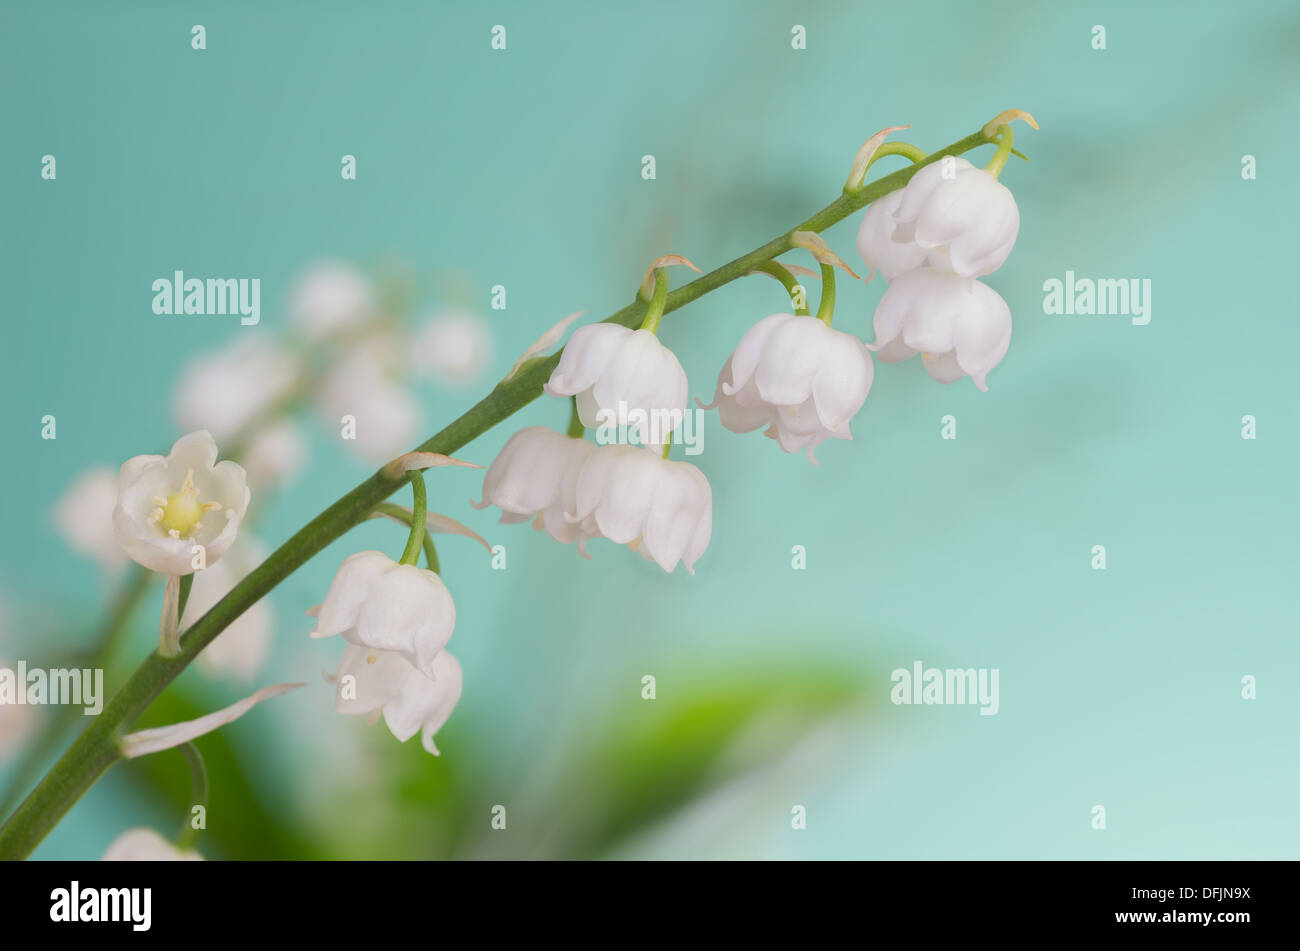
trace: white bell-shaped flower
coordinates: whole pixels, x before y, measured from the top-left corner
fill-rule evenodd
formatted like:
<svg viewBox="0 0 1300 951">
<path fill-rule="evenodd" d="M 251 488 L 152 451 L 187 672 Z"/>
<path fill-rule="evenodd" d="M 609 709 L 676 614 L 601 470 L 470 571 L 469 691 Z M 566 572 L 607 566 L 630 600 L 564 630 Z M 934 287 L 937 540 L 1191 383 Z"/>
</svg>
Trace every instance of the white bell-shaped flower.
<svg viewBox="0 0 1300 951">
<path fill-rule="evenodd" d="M 1001 362 L 1009 346 L 1012 329 L 1011 311 L 1002 297 L 982 282 L 929 267 L 906 273 L 891 284 L 876 308 L 873 321 L 876 338 L 872 348 L 884 362 L 898 362 L 921 352 L 927 373 L 938 382 L 950 383 L 968 374 L 979 389 L 987 392 L 986 375 Z"/>
<path fill-rule="evenodd" d="M 905 244 L 911 242 L 929 252 L 929 264 L 965 277 L 978 277 L 992 273 L 1004 263 L 1017 238 L 1020 220 L 1018 208 L 1011 191 L 991 173 L 959 157 L 946 157 L 919 170 L 903 189 L 893 217 L 897 224 L 891 240 Z"/>
<path fill-rule="evenodd" d="M 416 373 L 450 386 L 458 386 L 470 383 L 478 377 L 490 357 L 492 349 L 492 338 L 485 321 L 475 314 L 461 311 L 444 311 L 433 315 L 416 331 L 411 341 L 411 363 Z"/>
<path fill-rule="evenodd" d="M 462 693 L 462 669 L 455 657 L 445 650 L 438 653 L 427 676 L 397 653 L 349 645 L 345 650 L 336 677 L 336 711 L 351 715 L 382 714 L 389 729 L 399 741 L 405 742 L 418 731 L 422 733 L 422 745 L 430 754 L 440 755 L 433 738 L 449 718 Z"/>
<path fill-rule="evenodd" d="M 290 317 L 297 328 L 310 340 L 319 340 L 363 326 L 375 316 L 378 310 L 374 293 L 366 277 L 349 264 L 338 262 L 321 262 L 299 276 L 291 289 L 288 308 Z"/>
<path fill-rule="evenodd" d="M 905 241 L 895 240 L 894 234 L 898 224 L 894 216 L 903 197 L 903 189 L 899 189 L 876 200 L 867 209 L 858 231 L 857 246 L 860 255 L 872 271 L 878 271 L 887 282 L 891 282 L 899 275 L 920 266 L 926 262 L 928 251 L 912 240 Z"/>
<path fill-rule="evenodd" d="M 299 381 L 298 365 L 291 355 L 258 335 L 244 335 L 235 338 L 233 343 L 196 358 L 185 367 L 180 375 L 174 403 L 176 422 L 185 430 L 207 429 L 216 439 L 224 442 L 244 433 L 247 427 L 286 396 Z"/>
<path fill-rule="evenodd" d="M 568 517 L 592 537 L 600 536 L 633 548 L 671 573 L 679 561 L 693 574 L 693 565 L 707 548 L 712 532 L 712 500 L 710 484 L 702 472 L 690 463 L 663 459 L 658 450 L 617 444 L 598 447 L 579 470 L 576 487 L 576 506 Z"/>
<path fill-rule="evenodd" d="M 685 408 L 688 397 L 687 376 L 676 356 L 649 330 L 632 330 L 615 324 L 600 323 L 583 326 L 573 333 L 544 389 L 551 396 L 575 396 L 579 418 L 588 429 L 606 425 L 627 426 L 642 445 L 663 445 Z"/>
<path fill-rule="evenodd" d="M 310 635 L 315 638 L 339 635 L 357 646 L 398 653 L 421 671 L 432 676 L 434 659 L 452 636 L 455 622 L 455 607 L 450 592 L 435 572 L 410 565 L 401 565 L 379 551 L 364 551 L 349 556 L 339 568 L 323 602 L 317 609 L 317 627 Z"/>
<path fill-rule="evenodd" d="M 723 426 L 735 432 L 749 432 L 767 423 L 769 436 L 776 439 L 787 453 L 804 450 L 815 464 L 814 449 L 827 438 L 852 439 L 848 422 L 862 407 L 870 391 L 874 371 L 869 351 L 856 336 L 833 329 L 814 317 L 776 313 L 756 323 L 744 336 L 720 373 L 713 403 L 704 408 L 718 407 Z"/>
<path fill-rule="evenodd" d="M 198 656 L 197 665 L 211 677 L 231 677 L 239 681 L 250 681 L 263 666 L 270 652 L 274 619 L 269 600 L 264 597 L 251 605 L 222 631 Z M 211 609 L 253 569 L 265 559 L 266 551 L 258 542 L 243 534 L 220 561 L 194 574 L 192 586 L 180 623 L 181 630 L 187 629 Z"/>
<path fill-rule="evenodd" d="M 535 426 L 523 429 L 513 434 L 489 467 L 484 478 L 481 500 L 470 504 L 479 509 L 494 505 L 502 510 L 502 523 L 520 523 L 532 519 L 535 527 L 545 530 L 552 538 L 564 544 L 576 543 L 584 555 L 587 536 L 580 525 L 564 517 L 576 508 L 576 487 L 578 472 L 597 447 L 589 441 L 564 435 L 546 427 Z"/>
<path fill-rule="evenodd" d="M 171 575 L 185 575 L 194 571 L 195 545 L 202 546 L 205 565 L 213 565 L 234 541 L 250 500 L 244 469 L 228 459 L 217 464 L 218 449 L 210 433 L 203 429 L 178 438 L 168 456 L 140 455 L 126 461 L 120 469 L 118 501 L 113 513 L 115 535 L 129 557 L 153 571 Z"/>
<path fill-rule="evenodd" d="M 95 560 L 107 572 L 117 572 L 124 565 L 126 558 L 113 526 L 113 512 L 118 498 L 118 476 L 111 468 L 100 466 L 86 471 L 76 479 L 59 500 L 54 510 L 55 524 L 72 549 Z"/>
<path fill-rule="evenodd" d="M 128 830 L 120 835 L 111 843 L 103 856 L 102 861 L 203 861 L 203 857 L 196 851 L 179 849 L 155 830 L 144 827 L 136 827 Z"/>
</svg>

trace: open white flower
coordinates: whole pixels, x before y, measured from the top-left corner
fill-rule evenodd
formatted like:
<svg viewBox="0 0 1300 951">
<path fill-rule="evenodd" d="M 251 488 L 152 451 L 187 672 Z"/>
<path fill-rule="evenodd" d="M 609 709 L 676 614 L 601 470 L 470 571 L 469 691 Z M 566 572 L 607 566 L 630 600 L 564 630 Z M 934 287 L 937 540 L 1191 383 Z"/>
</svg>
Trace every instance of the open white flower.
<svg viewBox="0 0 1300 951">
<path fill-rule="evenodd" d="M 575 509 L 567 517 L 591 537 L 602 536 L 620 544 L 626 544 L 670 573 L 679 561 L 693 574 L 693 565 L 705 551 L 711 538 L 712 496 L 708 480 L 697 467 L 687 462 L 665 460 L 655 449 L 616 444 L 598 447 L 582 466 L 577 476 Z"/>
<path fill-rule="evenodd" d="M 871 347 L 885 363 L 906 360 L 920 351 L 927 373 L 938 382 L 950 383 L 968 374 L 979 389 L 987 392 L 986 375 L 998 365 L 1008 350 L 1012 329 L 1011 310 L 1001 296 L 981 282 L 929 267 L 907 273 L 891 284 L 878 305 L 873 319 L 876 341 Z"/>
<path fill-rule="evenodd" d="M 264 664 L 270 651 L 273 626 L 273 613 L 268 599 L 262 598 L 254 603 L 220 633 L 198 656 L 197 664 L 208 676 L 219 677 L 230 676 L 241 681 L 251 680 Z M 187 629 L 208 611 L 265 558 L 266 552 L 259 543 L 246 535 L 240 537 L 220 561 L 194 574 L 194 580 L 180 623 L 180 629 Z"/>
<path fill-rule="evenodd" d="M 456 386 L 472 382 L 481 372 L 491 353 L 492 338 L 484 320 L 475 314 L 461 311 L 443 311 L 432 316 L 416 331 L 411 342 L 411 362 L 416 373 L 432 378 L 445 385 Z"/>
<path fill-rule="evenodd" d="M 332 425 L 338 425 L 346 415 L 355 419 L 355 438 L 344 439 L 344 444 L 369 462 L 387 461 L 412 445 L 418 429 L 420 410 L 412 395 L 394 379 L 399 361 L 393 341 L 385 337 L 375 337 L 353 347 L 326 376 L 319 393 L 320 406 Z"/>
<path fill-rule="evenodd" d="M 414 667 L 399 653 L 348 645 L 334 680 L 336 684 L 336 711 L 351 715 L 382 714 L 389 729 L 399 741 L 405 742 L 418 731 L 422 733 L 422 745 L 430 754 L 440 755 L 433 738 L 449 718 L 462 693 L 462 669 L 455 657 L 445 650 L 437 654 L 428 676 Z"/>
<path fill-rule="evenodd" d="M 97 466 L 86 471 L 77 478 L 56 504 L 54 511 L 55 524 L 72 549 L 95 560 L 107 571 L 116 572 L 124 565 L 126 558 L 113 527 L 113 512 L 118 498 L 118 476 L 109 467 Z"/>
<path fill-rule="evenodd" d="M 688 380 L 676 356 L 649 330 L 631 330 L 616 324 L 598 323 L 582 327 L 573 333 L 544 389 L 551 396 L 575 396 L 579 418 L 588 429 L 606 425 L 628 426 L 643 445 L 664 444 L 676 421 L 671 414 L 683 412 L 688 399 Z"/>
<path fill-rule="evenodd" d="M 532 519 L 535 527 L 544 530 L 554 539 L 564 544 L 576 543 L 584 556 L 586 536 L 581 526 L 568 520 L 565 515 L 575 510 L 577 475 L 583 464 L 596 450 L 596 446 L 587 440 L 570 437 L 543 426 L 534 426 L 520 430 L 512 435 L 485 474 L 480 501 L 470 503 L 479 510 L 495 504 L 502 510 L 501 523 L 521 523 Z"/>
<path fill-rule="evenodd" d="M 744 336 L 720 373 L 713 403 L 704 408 L 718 408 L 722 425 L 735 432 L 748 432 L 768 424 L 768 433 L 787 453 L 805 449 L 811 462 L 817 463 L 813 450 L 827 438 L 852 439 L 849 422 L 861 408 L 869 394 L 874 372 L 869 352 L 857 337 L 829 327 L 815 317 L 776 313 L 756 323 Z"/>
<path fill-rule="evenodd" d="M 365 276 L 348 264 L 337 262 L 324 262 L 314 266 L 298 277 L 290 293 L 289 306 L 290 318 L 309 340 L 318 340 L 365 325 L 378 312 L 373 290 Z"/>
<path fill-rule="evenodd" d="M 248 505 L 250 495 L 243 468 L 228 459 L 217 464 L 218 449 L 210 433 L 203 429 L 178 438 L 168 456 L 140 455 L 128 460 L 120 467 L 118 500 L 112 516 L 115 533 L 126 554 L 149 570 L 171 575 L 184 575 L 193 572 L 194 546 L 202 546 L 207 566 L 215 563 L 234 541 Z"/>
<path fill-rule="evenodd" d="M 959 157 L 946 157 L 919 170 L 904 188 L 893 216 L 897 224 L 892 237 L 894 242 L 913 243 L 929 252 L 930 265 L 967 277 L 978 277 L 994 272 L 1004 263 L 1016 240 L 1020 221 L 1018 207 L 1010 190 L 991 173 Z"/>
<path fill-rule="evenodd" d="M 432 676 L 434 660 L 453 634 L 456 608 L 450 593 L 436 573 L 410 565 L 401 565 L 379 551 L 364 551 L 349 556 L 341 565 L 322 604 L 317 609 L 317 627 L 310 635 L 316 638 L 340 635 L 356 646 L 398 653 L 425 674 Z"/>
<path fill-rule="evenodd" d="M 891 282 L 899 275 L 925 264 L 929 251 L 912 240 L 903 241 L 895 240 L 894 234 L 898 224 L 894 216 L 903 197 L 903 189 L 899 189 L 876 200 L 868 207 L 860 225 L 856 243 L 860 255 L 872 271 L 878 271 L 887 282 Z"/>
<path fill-rule="evenodd" d="M 194 359 L 182 371 L 175 396 L 175 419 L 184 430 L 206 429 L 218 440 L 225 441 L 239 435 L 260 416 L 284 398 L 296 385 L 299 375 L 297 363 L 288 353 L 258 335 L 241 334 L 233 343 Z"/>
<path fill-rule="evenodd" d="M 182 851 L 156 831 L 145 827 L 136 827 L 128 830 L 120 835 L 111 843 L 103 856 L 102 861 L 203 861 L 203 857 L 196 851 L 188 850 Z"/>
</svg>

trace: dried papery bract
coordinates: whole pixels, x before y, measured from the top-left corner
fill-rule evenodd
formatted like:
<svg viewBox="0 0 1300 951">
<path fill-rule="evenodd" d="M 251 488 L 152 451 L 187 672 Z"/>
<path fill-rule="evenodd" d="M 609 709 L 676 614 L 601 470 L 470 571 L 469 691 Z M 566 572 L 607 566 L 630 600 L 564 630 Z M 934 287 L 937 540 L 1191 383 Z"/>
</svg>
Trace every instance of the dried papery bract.
<svg viewBox="0 0 1300 951">
<path fill-rule="evenodd" d="M 514 378 L 525 364 L 547 351 L 562 339 L 568 327 L 586 312 L 581 310 L 569 315 L 549 328 L 520 355 L 502 381 L 504 384 Z"/>
<path fill-rule="evenodd" d="M 258 703 L 306 685 L 302 683 L 283 683 L 260 689 L 255 693 L 221 710 L 193 720 L 134 732 L 123 737 L 117 742 L 122 755 L 129 759 L 176 747 L 200 737 L 236 720 Z"/>
</svg>

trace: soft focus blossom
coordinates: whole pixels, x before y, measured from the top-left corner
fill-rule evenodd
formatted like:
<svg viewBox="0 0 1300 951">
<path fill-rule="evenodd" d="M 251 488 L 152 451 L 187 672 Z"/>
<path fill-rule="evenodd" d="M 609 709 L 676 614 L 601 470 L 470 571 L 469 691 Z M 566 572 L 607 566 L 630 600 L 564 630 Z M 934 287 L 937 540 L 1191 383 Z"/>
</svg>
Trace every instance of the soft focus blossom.
<svg viewBox="0 0 1300 951">
<path fill-rule="evenodd" d="M 92 558 L 108 571 L 115 572 L 124 565 L 126 558 L 113 527 L 113 513 L 118 497 L 118 474 L 108 467 L 94 467 L 81 474 L 59 499 L 54 510 L 55 524 L 71 548 L 81 554 Z"/>
<path fill-rule="evenodd" d="M 207 675 L 217 677 L 230 676 L 241 681 L 251 680 L 264 664 L 270 651 L 273 626 L 273 614 L 268 598 L 262 598 L 255 602 L 219 634 L 198 656 L 197 664 Z M 254 568 L 264 560 L 266 552 L 258 542 L 245 535 L 239 539 L 219 562 L 195 573 L 190 594 L 179 625 L 186 630 L 219 601 Z"/>
<path fill-rule="evenodd" d="M 382 713 L 387 726 L 399 741 L 405 742 L 417 732 L 421 732 L 423 747 L 431 754 L 440 755 L 433 738 L 450 716 L 462 693 L 462 670 L 456 658 L 445 650 L 437 654 L 427 675 L 412 665 L 399 653 L 350 645 L 345 650 L 336 677 L 336 710 L 342 714 L 361 715 Z"/>
<path fill-rule="evenodd" d="M 229 460 L 217 463 L 218 449 L 210 433 L 203 429 L 178 438 L 168 456 L 140 455 L 126 461 L 120 469 L 118 501 L 113 513 L 113 526 L 120 543 L 130 557 L 150 570 L 172 575 L 185 575 L 193 572 L 194 545 L 202 545 L 207 566 L 215 563 L 233 542 L 250 498 L 243 467 Z"/>
<path fill-rule="evenodd" d="M 293 480 L 306 460 L 308 452 L 307 444 L 299 425 L 288 419 L 281 419 L 256 430 L 246 445 L 242 457 L 250 487 L 261 489 L 282 485 Z"/>
<path fill-rule="evenodd" d="M 478 377 L 491 354 L 492 338 L 485 321 L 475 314 L 458 311 L 445 311 L 432 315 L 415 333 L 411 342 L 411 360 L 414 371 L 422 376 L 430 377 L 446 385 L 456 386 L 470 383 Z"/>
<path fill-rule="evenodd" d="M 643 445 L 664 444 L 673 427 L 672 413 L 677 412 L 677 421 L 688 400 L 688 379 L 676 356 L 649 330 L 631 330 L 616 324 L 600 323 L 582 327 L 573 333 L 544 389 L 551 396 L 575 396 L 579 418 L 589 428 L 614 424 L 628 426 Z"/>
<path fill-rule="evenodd" d="M 924 167 L 916 173 L 904 188 L 893 216 L 897 225 L 892 237 L 895 242 L 913 242 L 930 253 L 930 264 L 965 277 L 978 277 L 992 273 L 1004 263 L 1016 240 L 1020 222 L 1018 207 L 1010 190 L 991 173 L 959 157 L 948 157 Z"/>
<path fill-rule="evenodd" d="M 313 267 L 298 277 L 290 291 L 289 314 L 295 326 L 310 340 L 318 340 L 356 329 L 368 323 L 377 313 L 376 299 L 369 281 L 352 266 L 338 262 L 324 262 Z"/>
<path fill-rule="evenodd" d="M 332 425 L 341 426 L 342 417 L 351 416 L 355 419 L 355 438 L 344 439 L 344 444 L 368 461 L 379 462 L 387 460 L 407 449 L 415 442 L 420 418 L 419 408 L 411 394 L 395 380 L 399 360 L 391 340 L 376 337 L 353 347 L 328 373 L 319 391 L 319 403 Z"/>
<path fill-rule="evenodd" d="M 322 604 L 317 609 L 317 627 L 310 635 L 317 638 L 338 635 L 357 646 L 398 653 L 422 672 L 432 677 L 434 660 L 453 634 L 456 608 L 450 593 L 436 573 L 410 565 L 401 565 L 379 551 L 364 551 L 349 556 L 341 565 Z"/>
<path fill-rule="evenodd" d="M 592 537 L 600 536 L 631 547 L 670 573 L 679 561 L 693 574 L 693 565 L 707 548 L 711 535 L 712 497 L 708 480 L 698 468 L 687 462 L 665 460 L 657 450 L 625 445 L 610 445 L 598 447 L 580 468 L 576 486 L 576 506 L 568 517 Z"/>
<path fill-rule="evenodd" d="M 153 829 L 142 827 L 126 830 L 109 845 L 101 861 L 202 861 L 203 857 L 198 852 L 190 850 L 182 851 Z"/>
<path fill-rule="evenodd" d="M 745 334 L 720 373 L 713 403 L 704 408 L 718 408 L 722 425 L 735 432 L 748 432 L 767 424 L 767 435 L 777 440 L 786 452 L 804 450 L 815 464 L 814 449 L 827 438 L 852 439 L 849 422 L 866 401 L 873 379 L 873 367 L 869 352 L 858 337 L 833 329 L 814 317 L 776 313 L 758 322 Z"/>
<path fill-rule="evenodd" d="M 294 357 L 258 334 L 241 333 L 231 344 L 193 359 L 181 372 L 175 396 L 175 419 L 183 430 L 207 429 L 216 439 L 224 442 L 240 435 L 261 416 L 286 397 L 298 382 L 299 370 Z"/>
<path fill-rule="evenodd" d="M 890 285 L 877 307 L 873 321 L 876 339 L 872 347 L 885 362 L 901 361 L 921 352 L 927 373 L 938 382 L 950 383 L 968 374 L 979 389 L 987 391 L 986 376 L 1006 355 L 1012 331 L 1011 311 L 1002 297 L 982 282 L 932 268 L 922 268 L 903 275 Z"/>
<path fill-rule="evenodd" d="M 502 509 L 502 523 L 518 523 L 533 519 L 535 527 L 545 530 L 552 538 L 565 544 L 576 542 L 585 556 L 586 537 L 581 526 L 564 517 L 576 509 L 576 489 L 578 470 L 597 448 L 594 444 L 583 439 L 569 437 L 546 427 L 535 426 L 522 429 L 512 435 L 485 474 L 481 500 L 470 504 L 479 509 L 494 505 Z"/>
</svg>

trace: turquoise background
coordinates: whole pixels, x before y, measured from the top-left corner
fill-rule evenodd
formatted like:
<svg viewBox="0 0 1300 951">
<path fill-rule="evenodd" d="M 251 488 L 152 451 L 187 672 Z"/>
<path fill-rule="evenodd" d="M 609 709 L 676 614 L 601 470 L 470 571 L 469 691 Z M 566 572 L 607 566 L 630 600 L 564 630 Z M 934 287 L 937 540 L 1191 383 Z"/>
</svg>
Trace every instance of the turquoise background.
<svg viewBox="0 0 1300 951">
<path fill-rule="evenodd" d="M 851 442 L 823 446 L 820 467 L 707 420 L 701 466 L 714 486 L 714 540 L 692 579 L 600 542 L 590 564 L 541 535 L 468 508 L 480 477 L 456 470 L 431 478 L 433 505 L 508 547 L 508 570 L 497 573 L 469 542 L 440 542 L 467 685 L 437 760 L 334 713 L 315 671 L 336 662 L 339 645 L 308 641 L 305 608 L 319 601 L 340 559 L 361 547 L 401 548 L 396 530 L 367 525 L 332 546 L 276 590 L 277 656 L 258 681 L 312 680 L 230 728 L 268 814 L 299 822 L 334 855 L 391 854 L 365 832 L 401 790 L 362 787 L 342 810 L 329 792 L 394 757 L 436 777 L 466 758 L 485 765 L 460 821 L 487 827 L 489 805 L 506 801 L 517 819 L 476 854 L 542 855 L 554 817 L 516 776 L 538 774 L 580 805 L 592 778 L 562 769 L 559 750 L 597 731 L 606 710 L 651 717 L 639 677 L 656 673 L 661 699 L 759 670 L 837 669 L 859 686 L 861 702 L 781 747 L 762 718 L 754 722 L 755 764 L 603 853 L 627 856 L 949 858 L 1294 858 L 1300 856 L 1296 508 L 1294 218 L 1300 192 L 1291 162 L 1300 107 L 1300 12 L 1293 3 L 519 3 L 482 4 L 4 3 L 1 12 L 0 284 L 5 290 L 1 588 L 20 619 L 10 649 L 34 662 L 92 628 L 107 586 L 53 531 L 48 512 L 77 471 L 171 444 L 171 390 L 180 361 L 235 334 L 286 329 L 281 305 L 295 272 L 320 257 L 406 262 L 420 273 L 427 305 L 465 293 L 493 324 L 496 357 L 477 388 L 421 391 L 428 434 L 469 407 L 545 327 L 579 307 L 596 320 L 623 305 L 656 255 L 679 252 L 708 269 L 756 246 L 832 200 L 859 145 L 881 126 L 912 123 L 904 137 L 930 150 L 961 138 L 1007 107 L 1030 109 L 1042 130 L 1016 129 L 1029 165 L 1012 158 L 1003 175 L 1023 214 L 1019 242 L 1006 265 L 988 279 L 1016 315 L 1012 348 L 983 395 L 967 381 L 940 387 L 915 364 L 881 365 Z M 785 306 L 772 280 L 738 282 L 666 318 L 661 333 L 707 401 L 720 365 L 750 323 Z M 181 814 L 117 767 L 53 833 L 39 857 L 94 857 L 129 824 L 172 830 Z M 150 283 L 174 271 L 262 278 L 263 325 L 154 317 Z M 311 469 L 260 516 L 258 535 L 273 546 L 369 472 L 316 423 Z M 888 672 L 913 663 L 1000 669 L 1001 711 L 890 705 Z M 1153 320 L 1044 316 L 1042 283 L 1069 270 L 1086 277 L 1150 278 Z M 568 406 L 545 397 L 459 453 L 486 465 L 516 425 L 565 425 Z M 836 326 L 866 337 L 883 282 L 841 284 Z M 207 710 L 238 695 L 189 671 L 179 683 Z M 144 656 L 156 624 L 156 597 L 137 620 L 131 656 Z M 857 216 L 826 235 L 851 263 Z M 508 287 L 506 311 L 486 309 L 491 285 Z M 342 154 L 357 155 L 358 181 L 339 180 Z M 39 439 L 44 413 L 58 415 L 58 440 Z M 507 51 L 489 50 L 489 29 L 507 26 Z M 207 26 L 207 51 L 190 49 L 191 24 Z M 58 157 L 57 182 L 39 178 L 44 153 Z M 790 830 L 794 803 L 808 807 L 808 829 Z M 808 50 L 790 49 L 794 23 L 807 26 Z M 791 570 L 791 546 L 806 546 L 808 570 Z M 939 439 L 943 415 L 957 417 L 958 439 Z M 1258 677 L 1258 700 L 1240 699 L 1245 674 Z M 657 156 L 657 181 L 640 179 L 645 153 Z M 1242 180 L 1242 155 L 1257 157 L 1258 180 Z M 1108 829 L 1089 828 L 1093 805 L 1106 806 Z M 1107 50 L 1091 49 L 1092 25 L 1107 27 Z M 1244 414 L 1258 418 L 1258 439 L 1240 438 Z M 1107 546 L 1107 570 L 1090 569 L 1095 544 Z"/>
</svg>

